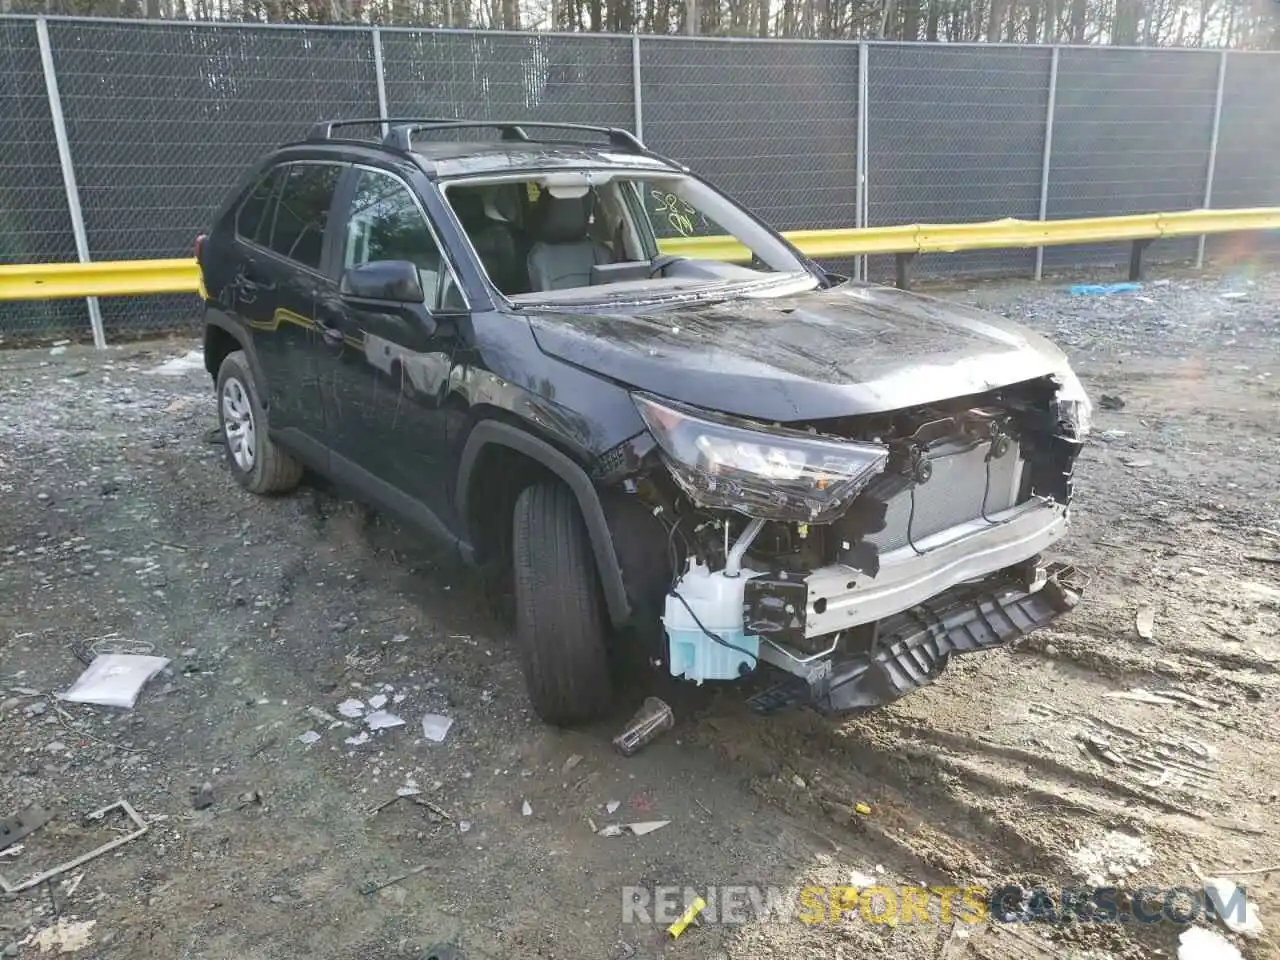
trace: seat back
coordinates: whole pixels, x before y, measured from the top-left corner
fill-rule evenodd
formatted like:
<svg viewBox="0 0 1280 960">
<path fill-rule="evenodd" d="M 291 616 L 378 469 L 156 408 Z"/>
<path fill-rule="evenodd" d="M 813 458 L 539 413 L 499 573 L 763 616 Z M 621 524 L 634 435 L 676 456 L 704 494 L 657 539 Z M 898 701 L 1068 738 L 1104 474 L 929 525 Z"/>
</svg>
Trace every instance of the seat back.
<svg viewBox="0 0 1280 960">
<path fill-rule="evenodd" d="M 613 256 L 608 246 L 589 237 L 591 195 L 578 198 L 555 198 L 547 191 L 539 198 L 533 232 L 535 240 L 530 249 L 527 260 L 530 284 L 533 291 L 556 290 L 590 285 L 593 265 L 609 263 Z"/>
</svg>

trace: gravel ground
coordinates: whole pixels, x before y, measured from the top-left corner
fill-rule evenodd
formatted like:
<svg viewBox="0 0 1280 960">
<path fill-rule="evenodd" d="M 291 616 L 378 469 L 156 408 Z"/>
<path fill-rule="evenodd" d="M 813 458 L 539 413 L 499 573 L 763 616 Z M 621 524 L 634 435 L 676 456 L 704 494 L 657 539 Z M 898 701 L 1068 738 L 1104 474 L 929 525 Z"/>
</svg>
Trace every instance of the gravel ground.
<svg viewBox="0 0 1280 960">
<path fill-rule="evenodd" d="M 208 433 L 216 420 L 208 376 L 184 359 L 193 342 L 0 353 L 0 816 L 38 802 L 58 815 L 0 861 L 0 874 L 13 880 L 119 835 L 123 822 L 85 823 L 83 814 L 125 797 L 149 823 L 149 833 L 33 892 L 0 901 L 0 956 L 36 957 L 60 950 L 100 958 L 429 958 L 433 944 L 455 944 L 469 957 L 905 957 L 1173 957 L 1177 925 L 880 923 L 853 914 L 817 926 L 780 918 L 697 926 L 670 942 L 659 924 L 623 923 L 623 886 L 858 884 L 1059 886 L 1102 877 L 1127 889 L 1196 885 L 1192 865 L 1246 882 L 1264 924 L 1280 924 L 1280 729 L 1280 488 L 1273 451 L 1280 398 L 1280 273 L 1153 281 L 1136 293 L 1074 298 L 1059 288 L 997 283 L 948 294 L 1022 318 L 1065 345 L 1102 410 L 1078 472 L 1076 529 L 1060 552 L 1092 577 L 1086 602 L 1067 619 L 1011 649 L 958 661 L 935 685 L 882 711 L 832 720 L 801 711 L 763 720 L 747 713 L 738 690 L 655 687 L 677 710 L 677 728 L 631 760 L 616 755 L 608 739 L 647 689 L 627 690 L 611 720 L 581 732 L 550 731 L 530 715 L 505 625 L 469 574 L 384 520 L 315 485 L 283 499 L 257 499 L 235 488 Z M 90 650 L 127 640 L 173 660 L 128 711 L 53 700 L 77 677 Z M 342 701 L 380 696 L 406 724 L 359 739 L 363 721 L 338 716 Z M 589 823 L 670 820 L 647 836 L 597 837 Z M 1250 960 L 1279 955 L 1270 929 L 1259 940 L 1228 936 Z M 454 718 L 443 743 L 422 736 L 425 713 Z M 417 868 L 419 872 L 371 893 L 365 888 Z M 1142 613 L 1153 617 L 1149 640 L 1135 628 Z"/>
</svg>

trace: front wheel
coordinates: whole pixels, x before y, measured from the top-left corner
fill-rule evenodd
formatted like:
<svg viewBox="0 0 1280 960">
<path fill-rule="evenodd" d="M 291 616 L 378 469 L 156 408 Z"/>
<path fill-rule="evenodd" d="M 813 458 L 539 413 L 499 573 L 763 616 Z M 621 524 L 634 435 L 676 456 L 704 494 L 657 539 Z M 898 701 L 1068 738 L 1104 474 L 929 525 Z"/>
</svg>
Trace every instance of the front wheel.
<svg viewBox="0 0 1280 960">
<path fill-rule="evenodd" d="M 558 483 L 540 483 L 522 490 L 515 503 L 513 522 L 513 549 L 516 631 L 527 689 L 536 713 L 547 723 L 566 726 L 596 718 L 609 707 L 612 693 L 605 640 L 607 627 L 595 563 L 581 514 L 569 489 Z"/>
</svg>

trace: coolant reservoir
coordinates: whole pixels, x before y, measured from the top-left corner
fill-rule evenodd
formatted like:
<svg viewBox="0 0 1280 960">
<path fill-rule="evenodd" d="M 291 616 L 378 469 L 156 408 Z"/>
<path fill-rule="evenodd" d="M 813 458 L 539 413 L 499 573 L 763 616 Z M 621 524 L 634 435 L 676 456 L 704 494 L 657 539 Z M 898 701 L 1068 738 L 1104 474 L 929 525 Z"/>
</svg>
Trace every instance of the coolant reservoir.
<svg viewBox="0 0 1280 960">
<path fill-rule="evenodd" d="M 668 638 L 670 673 L 699 683 L 708 679 L 736 679 L 755 668 L 759 647 L 759 636 L 745 634 L 743 627 L 743 603 L 745 583 L 756 572 L 743 568 L 737 577 L 727 577 L 720 571 L 712 573 L 706 565 L 694 562 L 667 597 L 663 623 Z M 723 643 L 709 637 L 707 632 L 717 635 Z"/>
</svg>

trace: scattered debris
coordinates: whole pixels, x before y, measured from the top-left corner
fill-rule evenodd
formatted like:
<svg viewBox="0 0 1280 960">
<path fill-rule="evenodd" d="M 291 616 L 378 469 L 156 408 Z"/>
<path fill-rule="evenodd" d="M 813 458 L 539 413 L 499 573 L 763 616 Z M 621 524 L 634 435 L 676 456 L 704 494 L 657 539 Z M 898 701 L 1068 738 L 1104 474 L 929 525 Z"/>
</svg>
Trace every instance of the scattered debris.
<svg viewBox="0 0 1280 960">
<path fill-rule="evenodd" d="M 202 350 L 192 350 L 178 357 L 172 358 L 146 372 L 150 374 L 166 376 L 181 376 L 190 371 L 202 370 L 204 363 Z"/>
<path fill-rule="evenodd" d="M 359 733 L 344 740 L 344 743 L 351 746 L 359 746 L 368 742 L 370 738 L 368 731 L 360 731 Z"/>
<path fill-rule="evenodd" d="M 64 916 L 57 919 L 55 923 L 39 931 L 28 938 L 23 944 L 38 947 L 41 954 L 52 952 L 63 954 L 74 953 L 88 947 L 92 940 L 91 931 L 98 921 L 94 920 L 78 921 L 71 917 Z"/>
<path fill-rule="evenodd" d="M 1178 700 L 1170 697 L 1152 693 L 1142 688 L 1134 688 L 1128 691 L 1110 691 L 1102 695 L 1109 698 L 1122 699 L 1154 705 L 1178 705 Z"/>
<path fill-rule="evenodd" d="M 141 689 L 149 679 L 169 665 L 170 660 L 164 657 L 127 654 L 105 654 L 96 658 L 65 693 L 57 694 L 58 698 L 67 701 L 130 709 L 135 705 Z"/>
<path fill-rule="evenodd" d="M 672 939 L 677 939 L 706 907 L 708 903 L 699 895 L 693 901 L 683 915 L 666 929 L 668 934 Z"/>
<path fill-rule="evenodd" d="M 1218 932 L 1201 927 L 1187 927 L 1179 936 L 1177 960 L 1242 960 L 1242 956 L 1238 949 Z"/>
<path fill-rule="evenodd" d="M 1126 404 L 1123 398 L 1117 395 L 1105 394 L 1100 394 L 1099 401 L 1099 408 L 1106 410 L 1120 410 L 1124 408 Z"/>
<path fill-rule="evenodd" d="M 1200 877 L 1197 869 L 1197 877 L 1201 880 L 1204 890 L 1218 917 L 1229 930 L 1250 939 L 1258 939 L 1264 932 L 1264 927 L 1258 915 L 1256 904 L 1246 898 L 1244 891 L 1231 880 L 1220 877 Z"/>
<path fill-rule="evenodd" d="M 25 848 L 25 845 L 21 843 L 17 843 L 0 850 L 0 857 L 11 856 L 17 856 L 24 852 Z"/>
<path fill-rule="evenodd" d="M 87 815 L 87 820 L 102 820 L 108 812 L 119 809 L 134 823 L 135 830 L 118 837 L 87 853 L 14 884 L 0 876 L 0 891 L 7 894 L 19 892 L 33 887 L 73 869 L 121 846 L 145 834 L 149 827 L 126 800 L 122 799 Z"/>
<path fill-rule="evenodd" d="M 619 800 L 610 800 L 605 804 L 606 812 L 611 815 L 617 811 L 621 805 Z"/>
<path fill-rule="evenodd" d="M 1068 293 L 1073 296 L 1104 296 L 1121 293 L 1129 293 L 1138 291 L 1142 289 L 1142 284 L 1138 282 L 1128 281 L 1104 284 L 1073 284 L 1068 289 Z"/>
<path fill-rule="evenodd" d="M 337 709 L 341 716 L 351 719 L 359 719 L 364 715 L 365 709 L 365 705 L 362 700 L 354 699 L 349 699 L 339 704 Z"/>
<path fill-rule="evenodd" d="M 437 714 L 426 714 L 422 720 L 422 729 L 424 737 L 433 742 L 443 742 L 447 735 L 454 721 L 451 717 Z"/>
<path fill-rule="evenodd" d="M 801 790 L 807 790 L 807 783 L 799 774 L 793 774 L 791 780 L 792 784 Z"/>
<path fill-rule="evenodd" d="M 471 821 L 466 820 L 458 821 L 458 826 L 459 832 L 464 834 L 469 832 L 472 827 Z"/>
<path fill-rule="evenodd" d="M 407 634 L 397 634 L 391 637 L 390 642 L 397 644 L 407 642 L 409 638 Z"/>
<path fill-rule="evenodd" d="M 1243 876 L 1260 875 L 1280 871 L 1280 864 L 1257 868 L 1239 869 L 1223 868 L 1217 872 L 1221 874 L 1230 874 L 1233 876 Z"/>
<path fill-rule="evenodd" d="M 1154 607 L 1150 604 L 1144 603 L 1139 607 L 1135 619 L 1135 626 L 1139 637 L 1145 640 L 1152 640 L 1154 635 Z"/>
<path fill-rule="evenodd" d="M 309 730 L 298 736 L 298 741 L 308 746 L 312 745 L 321 740 L 321 734 L 313 730 Z"/>
<path fill-rule="evenodd" d="M 13 845 L 39 828 L 53 818 L 53 813 L 36 805 L 32 805 L 9 817 L 0 818 L 0 852 L 7 854 Z"/>
<path fill-rule="evenodd" d="M 629 833 L 635 836 L 644 836 L 670 824 L 671 820 L 661 820 L 659 821 L 647 821 L 618 824 L 607 824 L 596 831 L 598 836 L 607 837 L 617 837 Z"/>
<path fill-rule="evenodd" d="M 1146 458 L 1131 458 L 1127 457 L 1122 459 L 1122 463 L 1127 467 L 1134 469 L 1144 469 L 1154 465 L 1154 461 Z"/>
<path fill-rule="evenodd" d="M 616 748 L 625 756 L 633 755 L 663 732 L 674 727 L 674 714 L 670 706 L 658 697 L 649 696 L 624 729 L 613 741 Z"/>
<path fill-rule="evenodd" d="M 523 816 L 531 816 L 533 812 L 533 808 L 528 800 L 522 800 L 521 812 Z"/>
<path fill-rule="evenodd" d="M 1151 865 L 1154 859 L 1151 849 L 1140 836 L 1122 831 L 1112 830 L 1091 843 L 1080 845 L 1070 856 L 1071 863 L 1088 884 L 1095 886 L 1106 886 L 1109 878 L 1123 878 L 1137 870 Z"/>
<path fill-rule="evenodd" d="M 192 799 L 192 805 L 194 809 L 199 810 L 205 809 L 213 805 L 215 801 L 212 784 L 207 781 L 197 787 L 191 787 Z"/>
<path fill-rule="evenodd" d="M 561 776 L 566 775 L 574 769 L 583 759 L 582 755 L 576 754 L 571 754 L 566 760 L 562 767 Z"/>
<path fill-rule="evenodd" d="M 365 721 L 370 730 L 383 730 L 403 726 L 405 722 L 401 717 L 384 710 L 376 710 L 365 716 Z"/>
<path fill-rule="evenodd" d="M 428 869 L 432 865 L 424 863 L 414 867 L 409 870 L 382 881 L 368 881 L 360 887 L 360 893 L 368 895 L 412 877 Z"/>
<path fill-rule="evenodd" d="M 369 698 L 368 703 L 369 707 L 373 710 L 380 710 L 388 703 L 388 698 L 386 694 L 380 693 L 374 695 Z"/>
<path fill-rule="evenodd" d="M 305 712 L 314 719 L 332 725 L 340 723 L 340 720 L 323 710 L 314 706 L 308 706 Z"/>
<path fill-rule="evenodd" d="M 878 882 L 874 877 L 859 871 L 855 870 L 850 872 L 849 881 L 849 886 L 858 889 L 863 889 L 876 886 Z"/>
</svg>

